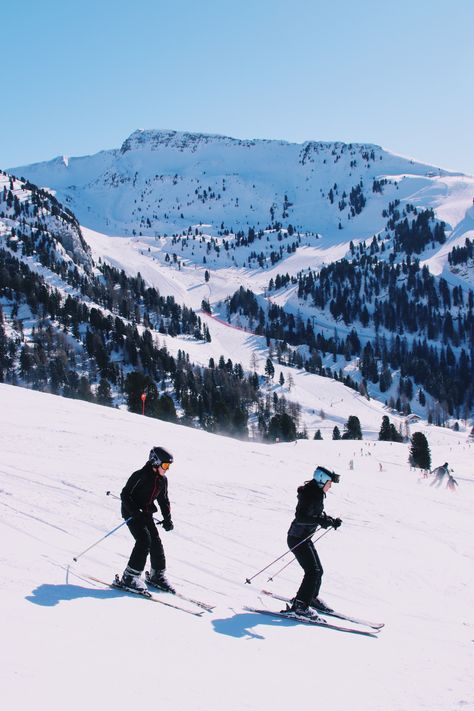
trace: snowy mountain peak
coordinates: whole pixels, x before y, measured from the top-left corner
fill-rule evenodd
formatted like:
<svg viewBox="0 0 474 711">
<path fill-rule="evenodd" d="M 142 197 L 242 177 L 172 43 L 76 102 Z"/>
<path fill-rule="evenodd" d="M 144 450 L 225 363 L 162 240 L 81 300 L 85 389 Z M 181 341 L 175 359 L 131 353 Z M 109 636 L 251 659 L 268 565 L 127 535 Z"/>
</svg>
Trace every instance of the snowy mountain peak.
<svg viewBox="0 0 474 711">
<path fill-rule="evenodd" d="M 221 135 L 178 131 L 166 129 L 136 129 L 123 143 L 120 150 L 121 154 L 127 153 L 129 151 L 147 150 L 156 151 L 163 147 L 168 147 L 180 150 L 189 149 L 193 151 L 201 144 L 214 143 L 230 143 L 240 145 L 252 145 L 255 141 L 240 141 L 240 140 Z"/>
<path fill-rule="evenodd" d="M 379 154 L 384 152 L 380 146 L 373 144 L 347 143 L 336 141 L 306 141 L 300 144 L 278 139 L 239 139 L 219 134 L 211 134 L 196 132 L 178 131 L 170 129 L 137 129 L 124 141 L 120 149 L 120 153 L 124 154 L 130 151 L 148 150 L 155 151 L 163 147 L 167 147 L 182 150 L 189 149 L 194 152 L 199 146 L 211 144 L 228 145 L 247 148 L 261 145 L 270 146 L 286 146 L 300 149 L 303 155 L 326 153 L 333 155 L 347 153 L 353 155 L 366 153 L 370 156 L 376 150 Z"/>
<path fill-rule="evenodd" d="M 336 241 L 370 238 L 384 228 L 386 221 L 383 214 L 394 200 L 408 200 L 419 207 L 436 209 L 446 201 L 446 179 L 456 176 L 439 168 L 393 154 L 374 144 L 313 141 L 298 143 L 276 140 L 243 140 L 221 135 L 186 132 L 167 129 L 141 129 L 133 131 L 119 149 L 102 151 L 94 155 L 68 159 L 62 156 L 51 161 L 12 169 L 13 174 L 25 176 L 35 184 L 54 188 L 60 200 L 72 210 L 84 226 L 109 234 L 157 236 L 187 230 L 190 225 L 207 224 L 211 231 L 263 229 L 272 224 L 292 225 L 295 230 L 317 232 Z M 464 177 L 457 183 L 463 192 L 466 188 Z"/>
</svg>

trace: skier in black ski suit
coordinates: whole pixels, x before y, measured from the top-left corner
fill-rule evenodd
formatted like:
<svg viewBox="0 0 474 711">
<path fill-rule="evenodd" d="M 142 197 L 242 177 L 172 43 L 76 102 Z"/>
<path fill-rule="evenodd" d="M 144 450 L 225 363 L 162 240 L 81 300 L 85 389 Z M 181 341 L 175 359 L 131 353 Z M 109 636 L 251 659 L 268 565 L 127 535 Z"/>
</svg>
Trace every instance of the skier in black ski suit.
<svg viewBox="0 0 474 711">
<path fill-rule="evenodd" d="M 325 529 L 332 527 L 337 530 L 342 522 L 340 518 L 332 518 L 324 513 L 324 499 L 333 482 L 339 482 L 339 475 L 319 465 L 314 471 L 313 479 L 298 488 L 298 501 L 294 519 L 288 531 L 287 543 L 304 571 L 304 577 L 291 608 L 296 613 L 309 617 L 317 618 L 317 614 L 313 608 L 318 609 L 322 612 L 332 610 L 323 601 L 318 598 L 323 573 L 323 569 L 318 555 L 311 539 L 318 526 Z"/>
<path fill-rule="evenodd" d="M 149 553 L 151 563 L 150 582 L 168 592 L 175 592 L 165 577 L 166 562 L 163 546 L 152 515 L 157 511 L 154 501 L 158 502 L 163 518 L 163 527 L 167 532 L 173 529 L 170 504 L 168 496 L 168 481 L 165 473 L 173 462 L 173 456 L 162 447 L 154 447 L 150 452 L 148 462 L 141 468 L 131 475 L 121 493 L 123 519 L 130 519 L 127 525 L 136 542 L 121 580 L 123 585 L 139 591 L 148 590 L 141 577 Z"/>
<path fill-rule="evenodd" d="M 440 487 L 446 475 L 449 477 L 449 466 L 446 461 L 442 466 L 439 466 L 434 469 L 430 473 L 434 478 L 430 485 L 431 486 L 435 485 L 437 489 Z"/>
</svg>

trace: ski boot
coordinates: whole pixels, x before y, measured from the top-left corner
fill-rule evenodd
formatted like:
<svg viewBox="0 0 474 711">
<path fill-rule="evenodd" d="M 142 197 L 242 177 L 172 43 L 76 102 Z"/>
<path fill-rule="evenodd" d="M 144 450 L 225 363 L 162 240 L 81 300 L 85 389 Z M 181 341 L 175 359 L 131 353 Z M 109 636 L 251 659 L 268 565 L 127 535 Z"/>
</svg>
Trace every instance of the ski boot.
<svg viewBox="0 0 474 711">
<path fill-rule="evenodd" d="M 150 573 L 146 573 L 146 580 L 150 585 L 163 591 L 168 592 L 174 594 L 176 591 L 168 581 L 165 575 L 164 570 L 156 571 L 158 570 L 151 569 Z"/>
<path fill-rule="evenodd" d="M 288 608 L 287 611 L 290 615 L 294 613 L 294 616 L 316 621 L 322 621 L 313 608 L 307 605 L 303 602 L 297 599 L 295 599 L 291 607 Z"/>
<path fill-rule="evenodd" d="M 127 566 L 120 580 L 120 585 L 124 587 L 124 588 L 128 588 L 139 593 L 147 592 L 147 588 L 145 582 L 141 578 L 141 573 Z"/>
<path fill-rule="evenodd" d="M 317 597 L 313 597 L 310 604 L 312 608 L 316 609 L 318 611 L 323 614 L 328 614 L 333 612 L 334 610 L 327 605 L 324 601 Z"/>
</svg>

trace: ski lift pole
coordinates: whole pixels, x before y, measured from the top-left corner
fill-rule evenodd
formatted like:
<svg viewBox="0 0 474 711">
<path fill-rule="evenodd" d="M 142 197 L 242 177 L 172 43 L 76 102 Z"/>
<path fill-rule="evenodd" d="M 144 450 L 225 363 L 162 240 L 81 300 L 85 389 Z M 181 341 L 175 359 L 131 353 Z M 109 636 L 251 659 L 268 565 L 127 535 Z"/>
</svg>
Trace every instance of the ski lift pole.
<svg viewBox="0 0 474 711">
<path fill-rule="evenodd" d="M 296 558 L 294 557 L 288 562 L 279 570 L 272 576 L 267 579 L 267 582 L 273 581 L 275 577 L 276 577 L 285 569 L 291 564 L 293 563 Z M 328 528 L 314 541 L 315 543 L 321 539 L 324 536 L 332 529 Z M 298 544 L 291 550 L 293 550 L 304 542 L 305 541 L 302 541 Z"/>
<path fill-rule="evenodd" d="M 315 533 L 312 533 L 293 547 L 293 548 L 287 550 L 281 555 L 272 561 L 266 566 L 262 569 L 249 578 L 246 578 L 245 581 L 246 584 L 251 584 L 251 581 L 256 577 L 266 570 L 272 565 L 292 551 L 300 545 L 312 537 Z"/>
<path fill-rule="evenodd" d="M 129 517 L 120 524 L 107 533 L 97 541 L 95 542 L 83 551 L 77 555 L 73 557 L 73 561 L 77 562 L 77 560 L 90 550 L 115 532 L 120 528 L 132 520 L 133 517 Z"/>
</svg>

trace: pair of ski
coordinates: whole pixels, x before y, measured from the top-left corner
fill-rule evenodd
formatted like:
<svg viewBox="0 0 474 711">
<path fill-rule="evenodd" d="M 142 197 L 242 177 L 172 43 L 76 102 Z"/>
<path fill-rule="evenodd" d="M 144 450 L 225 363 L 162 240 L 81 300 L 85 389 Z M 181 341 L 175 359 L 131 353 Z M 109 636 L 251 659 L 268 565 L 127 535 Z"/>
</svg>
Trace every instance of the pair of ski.
<svg viewBox="0 0 474 711">
<path fill-rule="evenodd" d="M 308 624 L 364 636 L 376 637 L 384 625 L 384 623 L 372 622 L 334 611 L 324 613 L 317 611 L 319 615 L 324 614 L 325 617 L 330 617 L 335 618 L 370 628 L 370 630 L 366 630 L 342 625 L 327 621 L 325 618 L 312 619 L 298 614 L 290 609 L 283 611 L 277 612 L 264 608 L 253 608 L 245 606 L 245 610 L 275 617 L 280 617 L 286 619 L 294 620 Z M 293 601 L 291 599 L 263 589 L 261 593 L 272 598 L 289 604 Z"/>
<path fill-rule="evenodd" d="M 200 611 L 192 610 L 184 606 L 164 600 L 147 590 L 140 591 L 122 584 L 119 576 L 117 573 L 112 583 L 107 582 L 90 575 L 86 576 L 89 580 L 99 584 L 126 592 L 148 600 L 157 603 L 176 609 L 191 615 L 201 617 L 206 612 L 213 612 L 214 606 L 187 596 L 179 592 L 174 592 L 164 591 L 160 588 L 152 585 L 147 575 L 147 584 L 164 594 L 169 594 L 202 609 Z"/>
</svg>

